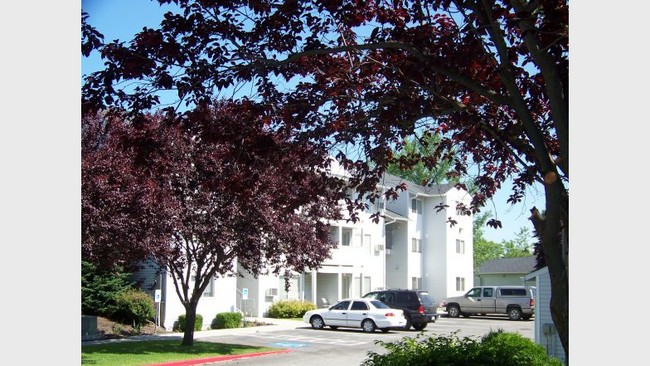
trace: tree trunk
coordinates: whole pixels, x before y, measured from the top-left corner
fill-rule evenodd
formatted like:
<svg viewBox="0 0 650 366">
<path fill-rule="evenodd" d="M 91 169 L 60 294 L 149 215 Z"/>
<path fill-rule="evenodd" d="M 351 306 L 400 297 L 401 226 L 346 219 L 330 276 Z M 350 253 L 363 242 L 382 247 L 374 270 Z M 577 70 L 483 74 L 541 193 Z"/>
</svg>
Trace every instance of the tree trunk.
<svg viewBox="0 0 650 366">
<path fill-rule="evenodd" d="M 198 302 L 191 301 L 188 303 L 183 303 L 186 311 L 186 321 L 183 339 L 182 344 L 184 346 L 193 346 L 193 341 L 194 329 L 196 317 L 196 310 Z"/>
<path fill-rule="evenodd" d="M 566 361 L 568 366 L 569 348 L 569 308 L 568 304 L 569 298 L 568 263 L 565 255 L 568 251 L 568 235 L 563 235 L 563 231 L 568 229 L 568 199 L 561 181 L 545 182 L 546 206 L 546 212 L 542 230 L 541 243 L 544 253 L 544 258 L 549 271 L 551 284 L 551 298 L 550 303 L 551 315 L 566 355 Z"/>
</svg>

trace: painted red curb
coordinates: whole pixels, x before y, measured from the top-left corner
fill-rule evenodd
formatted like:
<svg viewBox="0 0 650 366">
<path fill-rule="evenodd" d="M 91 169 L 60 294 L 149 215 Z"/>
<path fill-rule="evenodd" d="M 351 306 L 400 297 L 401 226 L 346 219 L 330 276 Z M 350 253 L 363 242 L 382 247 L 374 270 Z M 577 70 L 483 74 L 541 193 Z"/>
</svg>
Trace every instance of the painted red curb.
<svg viewBox="0 0 650 366">
<path fill-rule="evenodd" d="M 262 356 L 275 354 L 286 353 L 290 352 L 290 349 L 281 349 L 283 350 L 278 350 L 262 352 L 231 355 L 217 356 L 213 357 L 178 361 L 149 365 L 150 366 L 191 366 L 215 362 L 227 361 L 231 360 Z"/>
</svg>

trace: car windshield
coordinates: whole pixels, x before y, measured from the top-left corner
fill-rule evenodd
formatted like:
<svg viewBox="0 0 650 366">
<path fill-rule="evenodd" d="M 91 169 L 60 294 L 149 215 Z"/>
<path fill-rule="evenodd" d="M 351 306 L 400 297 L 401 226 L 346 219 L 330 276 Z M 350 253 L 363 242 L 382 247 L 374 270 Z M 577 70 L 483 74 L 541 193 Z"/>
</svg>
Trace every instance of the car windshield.
<svg viewBox="0 0 650 366">
<path fill-rule="evenodd" d="M 388 306 L 382 302 L 377 300 L 373 300 L 369 302 L 376 308 L 381 309 L 386 309 L 390 307 Z"/>
<path fill-rule="evenodd" d="M 432 297 L 426 292 L 421 292 L 417 295 L 419 295 L 420 301 L 421 301 L 423 305 L 432 305 L 435 303 Z"/>
</svg>

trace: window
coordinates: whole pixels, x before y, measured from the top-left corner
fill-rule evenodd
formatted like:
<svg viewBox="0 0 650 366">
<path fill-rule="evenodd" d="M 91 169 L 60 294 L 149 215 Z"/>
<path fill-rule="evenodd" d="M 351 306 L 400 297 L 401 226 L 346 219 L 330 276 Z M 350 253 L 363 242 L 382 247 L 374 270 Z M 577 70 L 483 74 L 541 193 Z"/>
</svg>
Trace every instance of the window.
<svg viewBox="0 0 650 366">
<path fill-rule="evenodd" d="M 348 300 L 344 301 L 343 301 L 337 304 L 333 307 L 333 310 L 347 310 L 350 304 L 350 301 L 346 301 Z"/>
<path fill-rule="evenodd" d="M 456 277 L 456 291 L 464 291 L 465 289 L 465 278 L 461 277 Z"/>
<path fill-rule="evenodd" d="M 411 288 L 414 289 L 418 289 L 422 288 L 422 279 L 419 277 L 412 277 L 412 281 Z"/>
<path fill-rule="evenodd" d="M 329 230 L 330 230 L 330 237 L 333 242 L 337 243 L 337 245 L 340 245 L 339 240 L 339 227 L 333 226 L 331 226 Z"/>
<path fill-rule="evenodd" d="M 368 310 L 368 307 L 366 303 L 362 301 L 354 301 L 350 310 Z"/>
<path fill-rule="evenodd" d="M 214 295 L 214 280 L 215 279 L 211 278 L 207 286 L 202 295 L 204 297 L 213 297 Z"/>
<path fill-rule="evenodd" d="M 213 297 L 214 295 L 214 278 L 211 278 L 207 286 L 202 295 L 204 297 Z M 192 276 L 191 279 L 191 281 L 192 283 L 196 282 L 196 276 Z"/>
<path fill-rule="evenodd" d="M 370 292 L 363 296 L 366 298 L 374 299 L 378 299 L 379 295 L 379 293 L 377 292 Z"/>
<path fill-rule="evenodd" d="M 465 244 L 464 240 L 457 239 L 456 242 L 456 253 L 464 254 L 465 252 Z"/>
<path fill-rule="evenodd" d="M 342 228 L 342 240 L 341 245 L 344 246 L 350 246 L 352 239 L 352 229 L 350 228 Z"/>
<path fill-rule="evenodd" d="M 413 238 L 412 239 L 412 252 L 420 253 L 421 251 L 421 239 Z"/>
<path fill-rule="evenodd" d="M 528 296 L 526 295 L 526 291 L 527 290 L 523 289 L 522 289 L 502 288 L 504 289 L 500 289 L 500 295 L 503 296 Z"/>
<path fill-rule="evenodd" d="M 456 201 L 456 214 L 459 216 L 463 216 L 464 214 L 464 210 L 467 210 L 464 204 L 460 203 L 461 202 Z"/>
<path fill-rule="evenodd" d="M 409 302 L 409 292 L 397 292 L 396 297 L 396 301 L 397 303 L 406 304 Z"/>
<path fill-rule="evenodd" d="M 491 288 L 484 288 L 483 293 L 483 297 L 492 297 L 493 295 L 493 289 Z"/>
<path fill-rule="evenodd" d="M 383 302 L 387 302 L 391 303 L 395 301 L 395 293 L 393 292 L 387 292 L 379 296 L 379 300 Z"/>
<path fill-rule="evenodd" d="M 415 198 L 414 197 L 411 201 L 411 212 L 413 213 L 422 214 L 422 201 Z"/>
</svg>

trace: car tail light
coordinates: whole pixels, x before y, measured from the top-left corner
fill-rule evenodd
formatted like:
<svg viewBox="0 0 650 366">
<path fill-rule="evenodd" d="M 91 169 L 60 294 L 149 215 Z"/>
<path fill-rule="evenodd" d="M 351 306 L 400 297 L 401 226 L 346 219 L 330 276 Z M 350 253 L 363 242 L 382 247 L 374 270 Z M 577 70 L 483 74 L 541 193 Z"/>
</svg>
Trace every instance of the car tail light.
<svg viewBox="0 0 650 366">
<path fill-rule="evenodd" d="M 531 298 L 530 301 L 530 305 L 531 307 L 535 306 L 535 302 L 534 298 Z"/>
<path fill-rule="evenodd" d="M 391 312 L 387 313 L 384 315 L 387 317 L 391 317 L 395 316 L 395 314 Z"/>
<path fill-rule="evenodd" d="M 425 310 L 423 306 L 421 304 L 418 309 L 418 313 L 423 314 L 425 313 Z"/>
</svg>

